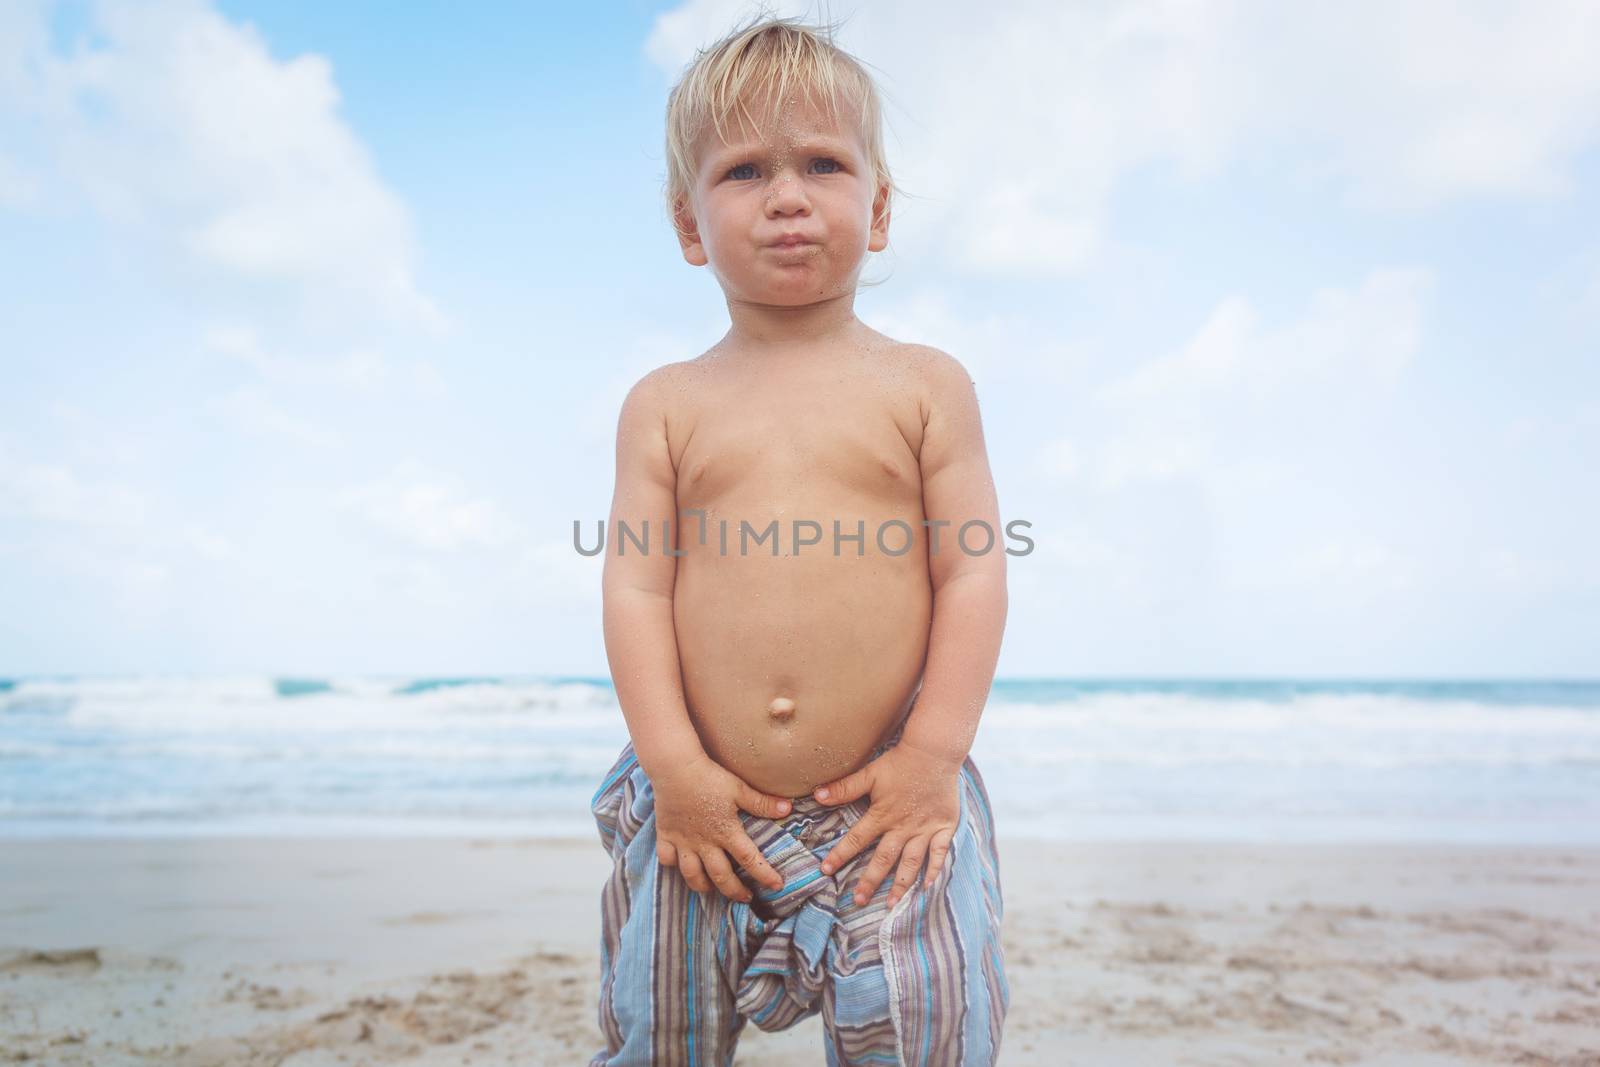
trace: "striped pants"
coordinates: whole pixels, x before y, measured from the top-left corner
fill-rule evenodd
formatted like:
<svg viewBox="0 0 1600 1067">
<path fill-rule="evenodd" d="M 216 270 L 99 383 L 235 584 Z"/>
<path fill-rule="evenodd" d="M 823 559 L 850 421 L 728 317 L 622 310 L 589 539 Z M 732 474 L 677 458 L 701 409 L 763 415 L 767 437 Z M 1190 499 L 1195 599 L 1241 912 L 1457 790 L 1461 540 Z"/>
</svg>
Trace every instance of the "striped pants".
<svg viewBox="0 0 1600 1067">
<path fill-rule="evenodd" d="M 829 808 L 809 797 L 795 798 L 791 814 L 779 822 L 740 812 L 747 833 L 786 882 L 781 890 L 769 890 L 735 867 L 754 899 L 750 905 L 731 901 L 715 890 L 702 896 L 690 889 L 678 870 L 658 864 L 652 787 L 629 744 L 595 793 L 591 809 L 615 866 L 603 890 L 599 1022 L 607 1047 L 593 1057 L 590 1067 L 729 1067 L 745 1021 L 767 1031 L 783 1030 L 821 1011 L 828 1065 L 971 1066 L 995 1063 L 1009 997 L 1000 942 L 1002 903 L 992 815 L 983 781 L 969 756 L 960 770 L 960 815 L 949 853 L 932 888 L 907 892 L 890 910 L 887 878 L 866 905 L 855 905 L 854 886 L 873 854 L 870 846 L 833 875 L 822 875 L 819 861 L 868 808 L 868 798 Z"/>
</svg>

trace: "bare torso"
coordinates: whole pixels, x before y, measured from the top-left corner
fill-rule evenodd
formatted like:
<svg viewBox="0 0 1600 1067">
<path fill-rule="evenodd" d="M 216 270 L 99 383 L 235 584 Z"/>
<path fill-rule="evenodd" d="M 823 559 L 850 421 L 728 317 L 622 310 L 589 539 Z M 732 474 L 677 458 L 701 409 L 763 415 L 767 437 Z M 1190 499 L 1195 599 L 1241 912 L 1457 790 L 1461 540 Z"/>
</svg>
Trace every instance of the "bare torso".
<svg viewBox="0 0 1600 1067">
<path fill-rule="evenodd" d="M 769 357 L 716 352 L 677 366 L 678 402 L 668 416 L 668 438 L 677 475 L 677 505 L 685 522 L 674 534 L 680 550 L 673 596 L 676 635 L 689 713 L 708 755 L 759 790 L 796 797 L 860 767 L 904 717 L 918 689 L 927 653 L 932 605 L 919 457 L 924 423 L 916 352 L 867 330 L 859 345 Z M 795 548 L 795 520 L 810 520 L 820 526 L 821 542 Z M 885 527 L 882 551 L 876 534 L 892 519 L 915 533 L 908 551 L 903 527 Z M 841 539 L 834 555 L 834 520 L 844 536 L 864 532 L 864 543 Z M 776 519 L 777 557 L 772 536 L 755 541 Z M 700 525 L 688 509 L 705 510 L 703 545 Z"/>
</svg>

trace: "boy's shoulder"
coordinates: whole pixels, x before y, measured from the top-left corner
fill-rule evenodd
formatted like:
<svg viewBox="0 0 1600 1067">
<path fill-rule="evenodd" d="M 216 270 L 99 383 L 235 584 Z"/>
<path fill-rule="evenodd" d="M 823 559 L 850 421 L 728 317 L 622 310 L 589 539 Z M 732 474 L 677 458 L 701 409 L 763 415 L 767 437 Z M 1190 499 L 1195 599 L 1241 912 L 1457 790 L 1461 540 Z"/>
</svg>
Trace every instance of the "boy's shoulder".
<svg viewBox="0 0 1600 1067">
<path fill-rule="evenodd" d="M 901 365 L 924 376 L 943 377 L 956 376 L 966 378 L 968 374 L 960 361 L 945 350 L 929 344 L 899 340 L 875 331 L 871 331 L 874 343 L 869 346 L 869 353 L 874 357 L 889 363 Z"/>
<path fill-rule="evenodd" d="M 899 355 L 908 361 L 925 376 L 939 384 L 948 384 L 955 381 L 970 382 L 971 378 L 965 366 L 959 359 L 942 349 L 931 345 L 911 342 L 896 342 Z"/>
<path fill-rule="evenodd" d="M 967 405 L 974 396 L 974 382 L 966 367 L 959 359 L 942 349 L 931 345 L 908 342 L 895 342 L 897 359 L 909 372 L 916 385 L 916 398 L 922 421 L 926 426 L 934 411 Z"/>
<path fill-rule="evenodd" d="M 624 402 L 624 406 L 634 405 L 655 408 L 665 406 L 671 397 L 677 393 L 690 377 L 703 374 L 704 368 L 698 357 L 662 364 L 644 373 L 629 389 Z"/>
</svg>

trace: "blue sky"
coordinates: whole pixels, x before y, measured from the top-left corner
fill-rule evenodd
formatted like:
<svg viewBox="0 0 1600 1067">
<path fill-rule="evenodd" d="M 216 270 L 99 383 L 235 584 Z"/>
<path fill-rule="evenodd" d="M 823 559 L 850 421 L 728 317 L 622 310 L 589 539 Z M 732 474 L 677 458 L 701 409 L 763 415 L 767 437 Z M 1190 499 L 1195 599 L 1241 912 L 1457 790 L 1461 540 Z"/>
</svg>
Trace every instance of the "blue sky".
<svg viewBox="0 0 1600 1067">
<path fill-rule="evenodd" d="M 1003 675 L 1595 676 L 1600 526 L 1593 471 L 1600 447 L 1600 80 L 1583 46 L 1600 35 L 1594 4 L 1343 6 L 1184 3 L 943 5 L 894 1 L 831 5 L 845 45 L 876 67 L 887 94 L 891 166 L 907 191 L 856 310 L 878 330 L 947 349 L 974 374 L 1005 519 L 1029 519 L 1038 551 L 1014 561 Z M 604 673 L 597 563 L 571 551 L 570 522 L 606 513 L 616 406 L 630 384 L 654 365 L 703 352 L 727 326 L 715 279 L 681 261 L 660 203 L 664 96 L 683 64 L 748 10 L 741 4 L 547 6 L 24 2 L 0 12 L 0 590 L 0 672 Z"/>
</svg>

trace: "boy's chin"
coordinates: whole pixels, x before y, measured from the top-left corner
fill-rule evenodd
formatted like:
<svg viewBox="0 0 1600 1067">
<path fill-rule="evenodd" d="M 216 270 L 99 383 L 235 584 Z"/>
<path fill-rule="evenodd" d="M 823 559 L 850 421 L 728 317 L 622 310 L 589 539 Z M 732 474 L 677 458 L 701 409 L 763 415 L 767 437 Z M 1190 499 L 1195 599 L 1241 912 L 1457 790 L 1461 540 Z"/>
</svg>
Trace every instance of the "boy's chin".
<svg viewBox="0 0 1600 1067">
<path fill-rule="evenodd" d="M 764 298 L 759 296 L 752 302 L 771 307 L 804 307 L 840 295 L 836 289 L 820 290 L 813 288 L 803 292 L 769 294 Z"/>
<path fill-rule="evenodd" d="M 757 284 L 743 286 L 737 291 L 741 302 L 783 307 L 800 307 L 841 296 L 851 290 L 847 280 L 831 279 L 819 283 L 815 277 L 797 279 L 791 285 Z M 724 286 L 724 292 L 729 293 L 728 287 Z"/>
</svg>

